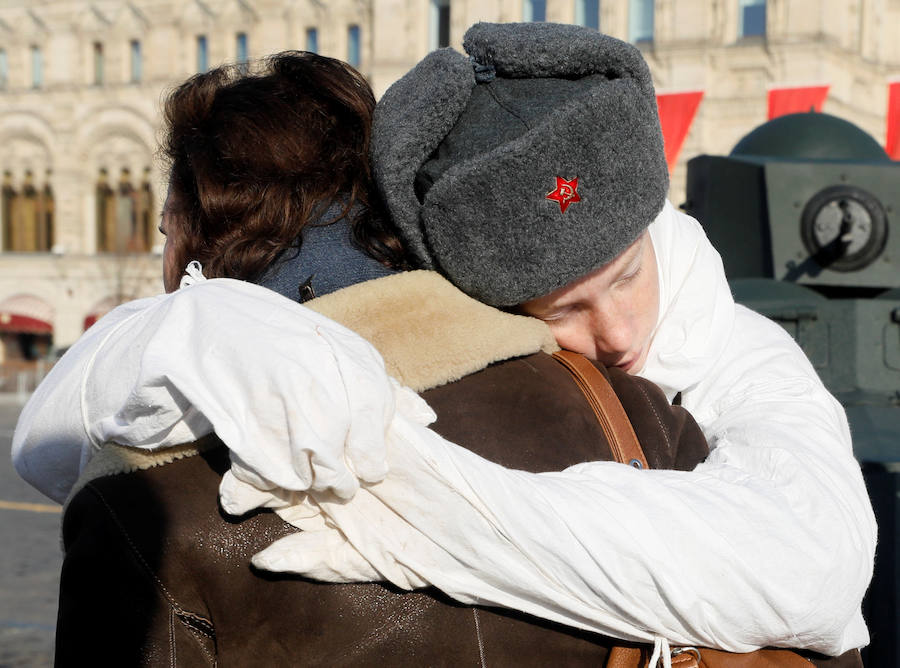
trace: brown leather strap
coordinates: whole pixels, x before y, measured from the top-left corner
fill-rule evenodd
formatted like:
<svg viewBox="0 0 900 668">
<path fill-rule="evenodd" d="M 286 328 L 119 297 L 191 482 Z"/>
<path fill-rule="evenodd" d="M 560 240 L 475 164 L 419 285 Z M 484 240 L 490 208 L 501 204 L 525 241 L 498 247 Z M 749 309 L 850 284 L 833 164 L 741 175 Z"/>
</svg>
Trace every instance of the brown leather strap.
<svg viewBox="0 0 900 668">
<path fill-rule="evenodd" d="M 633 428 L 618 398 L 605 376 L 586 358 L 581 354 L 563 350 L 554 353 L 553 357 L 569 370 L 590 404 L 608 440 L 615 460 L 640 468 L 648 469 L 649 466 Z"/>
<path fill-rule="evenodd" d="M 633 646 L 612 646 L 604 668 L 642 668 L 647 665 L 650 657 L 642 648 Z"/>
</svg>

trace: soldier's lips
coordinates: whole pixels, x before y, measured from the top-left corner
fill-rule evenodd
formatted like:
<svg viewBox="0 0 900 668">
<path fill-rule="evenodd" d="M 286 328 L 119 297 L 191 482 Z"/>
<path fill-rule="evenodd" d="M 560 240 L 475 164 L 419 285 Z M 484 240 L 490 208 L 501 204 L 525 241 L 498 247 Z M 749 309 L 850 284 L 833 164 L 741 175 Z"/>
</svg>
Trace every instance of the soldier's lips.
<svg viewBox="0 0 900 668">
<path fill-rule="evenodd" d="M 642 351 L 638 351 L 637 353 L 615 364 L 614 366 L 621 369 L 626 372 L 630 372 L 633 368 L 636 371 L 640 370 L 635 366 L 642 358 Z"/>
</svg>

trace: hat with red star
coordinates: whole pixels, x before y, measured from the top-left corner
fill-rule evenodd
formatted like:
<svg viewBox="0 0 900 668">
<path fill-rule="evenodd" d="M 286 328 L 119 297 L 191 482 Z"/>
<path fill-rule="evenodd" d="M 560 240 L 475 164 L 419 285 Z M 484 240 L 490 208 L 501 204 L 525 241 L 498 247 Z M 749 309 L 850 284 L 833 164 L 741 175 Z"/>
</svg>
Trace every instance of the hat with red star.
<svg viewBox="0 0 900 668">
<path fill-rule="evenodd" d="M 463 39 L 466 56 L 451 49 L 436 50 L 390 88 L 376 107 L 373 135 L 373 161 L 375 177 L 392 218 L 411 251 L 423 267 L 439 270 L 466 293 L 492 305 L 509 306 L 546 294 L 609 262 L 632 242 L 662 209 L 669 183 L 651 76 L 638 48 L 585 27 L 547 23 L 477 24 L 470 28 Z"/>
</svg>

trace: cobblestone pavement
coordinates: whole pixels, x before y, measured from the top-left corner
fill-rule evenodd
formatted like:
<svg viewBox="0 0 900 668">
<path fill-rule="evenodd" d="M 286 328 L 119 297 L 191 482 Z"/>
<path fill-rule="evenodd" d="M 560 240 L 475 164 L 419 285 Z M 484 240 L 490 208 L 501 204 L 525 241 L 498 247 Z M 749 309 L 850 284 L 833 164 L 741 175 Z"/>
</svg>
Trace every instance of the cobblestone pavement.
<svg viewBox="0 0 900 668">
<path fill-rule="evenodd" d="M 60 548 L 60 508 L 20 479 L 12 467 L 9 456 L 13 430 L 21 407 L 15 402 L 0 402 L 0 668 L 33 668 L 51 666 L 52 660 L 59 578 L 62 556 Z"/>
</svg>

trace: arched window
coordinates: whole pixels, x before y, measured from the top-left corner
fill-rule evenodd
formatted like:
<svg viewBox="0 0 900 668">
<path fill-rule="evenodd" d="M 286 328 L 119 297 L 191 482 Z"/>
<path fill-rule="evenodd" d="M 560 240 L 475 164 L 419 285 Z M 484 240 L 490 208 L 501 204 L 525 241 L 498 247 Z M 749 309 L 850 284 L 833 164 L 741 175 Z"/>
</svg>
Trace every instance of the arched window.
<svg viewBox="0 0 900 668">
<path fill-rule="evenodd" d="M 126 167 L 121 170 L 118 183 L 116 187 L 115 218 L 115 251 L 120 252 L 136 252 L 134 240 L 136 224 L 135 197 L 135 190 L 131 182 L 130 170 Z"/>
<path fill-rule="evenodd" d="M 55 206 L 53 190 L 50 181 L 51 172 L 48 169 L 45 176 L 45 183 L 37 198 L 38 202 L 37 207 L 37 250 L 44 251 L 48 251 L 52 249 L 54 241 L 54 220 Z"/>
<path fill-rule="evenodd" d="M 149 252 L 153 244 L 152 206 L 153 206 L 149 167 L 145 168 L 142 182 L 135 188 L 130 169 L 124 166 L 120 172 L 118 180 L 114 186 L 110 182 L 108 170 L 101 167 L 97 180 L 96 193 L 97 253 L 140 253 Z"/>
<path fill-rule="evenodd" d="M 115 252 L 115 196 L 108 182 L 108 169 L 100 168 L 95 189 L 96 207 L 96 224 L 97 252 Z"/>
<path fill-rule="evenodd" d="M 54 204 L 53 191 L 49 181 L 50 171 L 46 173 L 44 186 L 36 184 L 33 172 L 27 169 L 18 188 L 10 171 L 4 173 L 2 189 L 0 196 L 0 214 L 3 231 L 2 238 L 4 250 L 14 252 L 48 252 L 53 244 L 53 220 Z"/>
<path fill-rule="evenodd" d="M 19 213 L 17 229 L 17 250 L 26 251 L 38 251 L 38 244 L 39 194 L 34 184 L 33 173 L 27 169 L 25 176 L 19 201 Z"/>
<path fill-rule="evenodd" d="M 17 194 L 12 184 L 12 173 L 8 170 L 4 172 L 3 178 L 2 191 L 0 191 L 0 220 L 2 224 L 3 238 L 2 236 L 3 249 L 8 251 L 12 249 L 12 226 L 13 206 Z"/>
<path fill-rule="evenodd" d="M 153 195 L 150 180 L 150 168 L 145 166 L 142 180 L 136 195 L 136 215 L 137 225 L 136 236 L 140 244 L 140 252 L 149 252 L 153 247 L 155 239 L 156 227 L 153 217 Z"/>
</svg>

